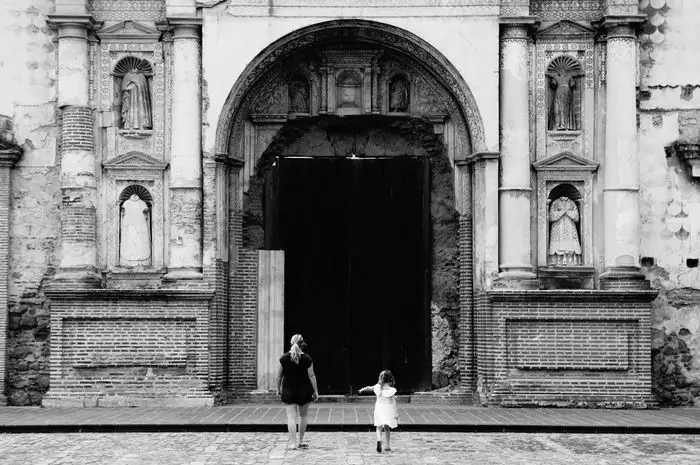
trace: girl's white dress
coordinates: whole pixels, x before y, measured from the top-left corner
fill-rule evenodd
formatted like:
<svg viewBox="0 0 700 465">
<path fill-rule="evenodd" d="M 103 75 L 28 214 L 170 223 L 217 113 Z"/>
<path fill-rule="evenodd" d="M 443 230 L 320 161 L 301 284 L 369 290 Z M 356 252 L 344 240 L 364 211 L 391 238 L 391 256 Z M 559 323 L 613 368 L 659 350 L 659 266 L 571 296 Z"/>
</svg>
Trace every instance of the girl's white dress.
<svg viewBox="0 0 700 465">
<path fill-rule="evenodd" d="M 398 413 L 395 395 L 397 391 L 394 387 L 386 386 L 382 387 L 379 383 L 373 386 L 373 391 L 376 396 L 376 400 L 374 414 L 374 426 L 382 426 L 387 425 L 391 428 L 396 428 Z"/>
</svg>

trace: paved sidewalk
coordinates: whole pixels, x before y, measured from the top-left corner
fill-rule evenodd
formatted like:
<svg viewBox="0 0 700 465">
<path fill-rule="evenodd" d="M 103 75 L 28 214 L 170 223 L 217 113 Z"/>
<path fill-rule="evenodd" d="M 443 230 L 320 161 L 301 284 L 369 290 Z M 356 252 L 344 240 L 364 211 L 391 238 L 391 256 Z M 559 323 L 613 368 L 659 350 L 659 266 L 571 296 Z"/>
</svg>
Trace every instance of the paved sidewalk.
<svg viewBox="0 0 700 465">
<path fill-rule="evenodd" d="M 557 409 L 485 408 L 458 405 L 400 404 L 400 431 L 448 432 L 540 432 L 561 433 L 700 434 L 700 408 L 681 408 L 650 410 Z M 286 427 L 286 413 L 281 404 L 246 404 L 204 408 L 68 408 L 0 407 L 0 432 L 24 433 L 33 432 L 188 432 L 208 431 L 229 432 L 257 431 L 282 432 Z M 314 431 L 371 431 L 373 406 L 369 404 L 329 404 L 312 404 L 309 413 L 309 430 Z"/>
</svg>

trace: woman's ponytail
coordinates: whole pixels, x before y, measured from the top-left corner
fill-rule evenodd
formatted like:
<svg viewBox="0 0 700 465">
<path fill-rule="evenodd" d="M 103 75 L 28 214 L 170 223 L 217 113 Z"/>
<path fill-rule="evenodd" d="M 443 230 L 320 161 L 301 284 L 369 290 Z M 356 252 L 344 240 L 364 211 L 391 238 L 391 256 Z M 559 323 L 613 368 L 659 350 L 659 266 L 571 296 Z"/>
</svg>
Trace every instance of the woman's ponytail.
<svg viewBox="0 0 700 465">
<path fill-rule="evenodd" d="M 302 336 L 300 334 L 296 334 L 292 336 L 290 341 L 291 345 L 289 353 L 291 358 L 294 363 L 298 364 L 301 356 L 303 352 L 300 346 L 302 345 L 304 341 Z"/>
</svg>

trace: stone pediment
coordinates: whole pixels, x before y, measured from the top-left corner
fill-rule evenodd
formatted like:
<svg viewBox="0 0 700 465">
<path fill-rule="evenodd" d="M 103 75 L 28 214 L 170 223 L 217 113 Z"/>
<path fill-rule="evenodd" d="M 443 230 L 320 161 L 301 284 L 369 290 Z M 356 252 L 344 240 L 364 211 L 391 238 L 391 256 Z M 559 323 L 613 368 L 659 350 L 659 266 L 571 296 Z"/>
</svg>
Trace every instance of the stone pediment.
<svg viewBox="0 0 700 465">
<path fill-rule="evenodd" d="M 160 39 L 161 32 L 156 29 L 150 27 L 133 21 L 125 21 L 109 26 L 97 31 L 97 35 L 102 41 L 111 42 L 154 42 Z"/>
<path fill-rule="evenodd" d="M 575 22 L 567 20 L 562 20 L 541 29 L 537 33 L 537 39 L 555 39 L 563 37 L 570 38 L 590 38 L 594 36 L 595 30 L 593 29 Z"/>
<path fill-rule="evenodd" d="M 599 164 L 598 162 L 579 156 L 571 152 L 565 151 L 533 163 L 533 166 L 536 171 L 587 171 L 592 172 L 596 170 Z"/>
<path fill-rule="evenodd" d="M 129 152 L 103 163 L 103 168 L 110 170 L 156 170 L 163 171 L 168 165 L 168 163 L 140 152 Z"/>
</svg>

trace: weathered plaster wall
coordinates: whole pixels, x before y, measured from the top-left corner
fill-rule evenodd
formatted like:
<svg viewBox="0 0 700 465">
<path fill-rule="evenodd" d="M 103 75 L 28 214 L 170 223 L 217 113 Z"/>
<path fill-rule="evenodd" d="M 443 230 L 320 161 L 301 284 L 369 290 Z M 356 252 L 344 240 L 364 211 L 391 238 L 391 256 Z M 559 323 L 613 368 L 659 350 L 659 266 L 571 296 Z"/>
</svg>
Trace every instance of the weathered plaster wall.
<svg viewBox="0 0 700 465">
<path fill-rule="evenodd" d="M 686 163 L 675 154 L 667 157 L 666 147 L 677 141 L 700 144 L 700 55 L 697 51 L 700 35 L 697 20 L 700 15 L 700 2 L 688 0 L 640 0 L 640 9 L 650 18 L 640 38 L 639 141 L 641 204 L 641 252 L 644 271 L 660 294 L 653 304 L 652 327 L 653 386 L 658 399 L 665 404 L 700 405 L 700 269 L 696 266 L 700 255 L 700 179 L 692 177 Z"/>
<path fill-rule="evenodd" d="M 4 44 L 0 51 L 0 113 L 9 116 L 14 122 L 15 138 L 24 151 L 22 159 L 12 171 L 13 184 L 10 235 L 9 310 L 7 359 L 8 365 L 8 402 L 12 405 L 38 404 L 48 385 L 48 344 L 49 326 L 48 304 L 42 292 L 42 283 L 45 277 L 53 272 L 60 228 L 58 210 L 60 199 L 56 147 L 58 133 L 56 119 L 56 52 L 55 35 L 46 24 L 46 15 L 52 11 L 54 1 L 48 0 L 35 0 L 31 2 L 16 2 L 7 0 L 0 3 L 0 43 Z"/>
<path fill-rule="evenodd" d="M 203 97 L 207 102 L 208 107 L 204 115 L 203 149 L 211 153 L 214 149 L 216 129 L 224 103 L 234 84 L 248 64 L 265 48 L 282 37 L 298 29 L 314 24 L 344 16 L 279 16 L 260 13 L 267 10 L 252 9 L 247 16 L 242 9 L 220 5 L 214 8 L 202 9 L 204 21 L 203 30 L 203 77 L 206 84 L 206 93 Z M 378 10 L 366 8 L 358 15 L 351 17 L 377 21 L 404 29 L 416 35 L 433 46 L 447 58 L 462 76 L 473 94 L 483 121 L 487 150 L 498 151 L 498 85 L 499 29 L 497 16 L 419 16 L 415 8 L 404 9 L 404 14 L 395 16 L 377 16 Z M 309 9 L 296 8 L 298 13 Z"/>
</svg>

